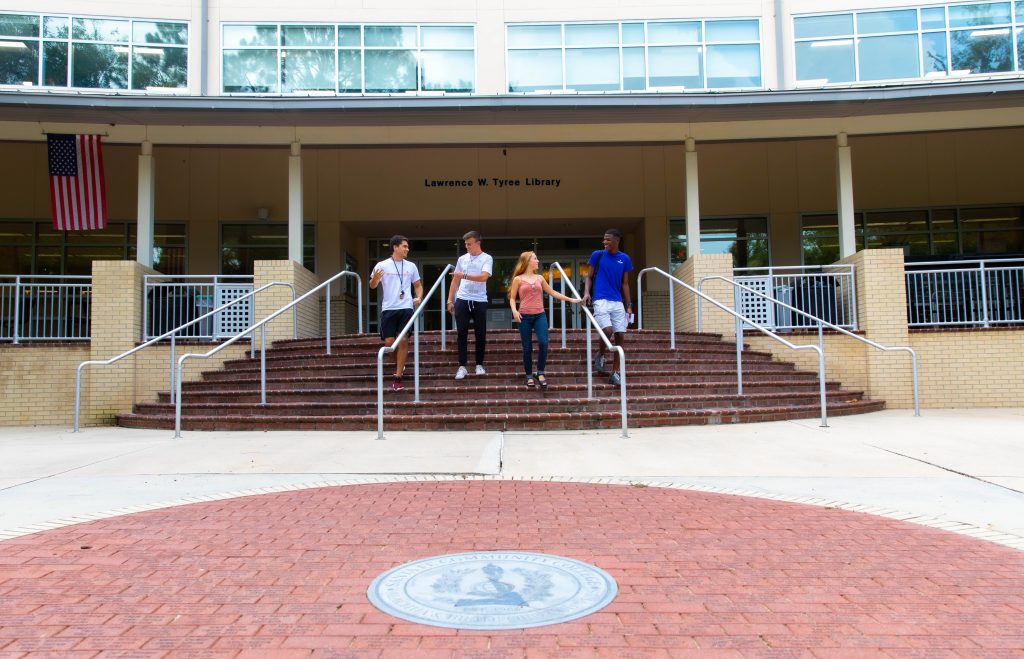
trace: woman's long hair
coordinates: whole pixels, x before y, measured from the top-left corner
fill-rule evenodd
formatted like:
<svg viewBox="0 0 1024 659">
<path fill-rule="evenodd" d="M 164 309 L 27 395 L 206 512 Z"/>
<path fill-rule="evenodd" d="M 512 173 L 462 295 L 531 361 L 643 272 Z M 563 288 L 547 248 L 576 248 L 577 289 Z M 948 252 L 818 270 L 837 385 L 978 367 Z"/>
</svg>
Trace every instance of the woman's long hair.
<svg viewBox="0 0 1024 659">
<path fill-rule="evenodd" d="M 521 254 L 515 266 L 510 280 L 509 289 L 509 299 L 512 300 L 512 288 L 511 284 L 516 278 L 526 272 L 532 259 L 537 255 L 532 251 L 526 251 Z"/>
</svg>

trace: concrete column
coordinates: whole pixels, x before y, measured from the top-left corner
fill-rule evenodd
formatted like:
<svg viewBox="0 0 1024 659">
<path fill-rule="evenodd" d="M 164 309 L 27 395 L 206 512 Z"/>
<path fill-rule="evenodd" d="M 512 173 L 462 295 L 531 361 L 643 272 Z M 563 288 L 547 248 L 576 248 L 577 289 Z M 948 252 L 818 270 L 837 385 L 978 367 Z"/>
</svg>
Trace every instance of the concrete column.
<svg viewBox="0 0 1024 659">
<path fill-rule="evenodd" d="M 686 142 L 685 165 L 686 191 L 686 224 L 687 246 L 687 258 L 700 255 L 700 214 L 698 176 L 698 160 L 694 138 L 687 138 Z"/>
<path fill-rule="evenodd" d="M 837 138 L 837 210 L 839 222 L 840 258 L 845 258 L 854 254 L 857 250 L 855 224 L 854 199 L 852 160 L 851 152 L 846 133 L 840 133 Z"/>
<path fill-rule="evenodd" d="M 141 154 L 138 159 L 137 249 L 137 262 L 143 266 L 151 268 L 153 263 L 154 226 L 155 204 L 155 162 L 152 153 L 152 142 L 144 141 L 141 145 Z"/>
<path fill-rule="evenodd" d="M 288 166 L 288 255 L 289 259 L 299 264 L 303 264 L 303 194 L 301 148 L 300 143 L 294 141 L 291 145 L 291 153 Z"/>
</svg>

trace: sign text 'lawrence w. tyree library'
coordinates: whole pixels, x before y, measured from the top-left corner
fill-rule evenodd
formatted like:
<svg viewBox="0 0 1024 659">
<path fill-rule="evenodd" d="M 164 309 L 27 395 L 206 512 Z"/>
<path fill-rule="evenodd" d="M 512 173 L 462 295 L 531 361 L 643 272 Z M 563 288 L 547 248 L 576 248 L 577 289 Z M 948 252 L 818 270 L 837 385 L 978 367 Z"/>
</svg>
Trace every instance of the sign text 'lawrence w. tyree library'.
<svg viewBox="0 0 1024 659">
<path fill-rule="evenodd" d="M 480 177 L 476 179 L 432 179 L 424 178 L 423 185 L 427 188 L 469 188 L 473 187 L 502 188 L 517 188 L 540 187 L 559 188 L 561 183 L 561 179 L 555 178 L 525 177 L 519 178 Z"/>
</svg>

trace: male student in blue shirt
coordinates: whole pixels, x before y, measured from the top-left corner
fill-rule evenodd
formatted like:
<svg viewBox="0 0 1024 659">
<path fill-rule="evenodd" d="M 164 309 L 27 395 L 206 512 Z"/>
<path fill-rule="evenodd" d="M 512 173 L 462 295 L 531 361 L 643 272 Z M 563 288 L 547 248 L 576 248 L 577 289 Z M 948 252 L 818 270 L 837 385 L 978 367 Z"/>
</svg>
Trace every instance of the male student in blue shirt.
<svg viewBox="0 0 1024 659">
<path fill-rule="evenodd" d="M 617 346 L 623 346 L 625 333 L 633 311 L 627 273 L 634 270 L 629 255 L 618 250 L 623 234 L 615 228 L 606 230 L 603 237 L 604 249 L 593 252 L 589 260 L 590 271 L 585 281 L 585 291 L 581 301 L 588 305 L 593 298 L 593 313 L 599 326 L 607 337 Z M 606 374 L 606 347 L 603 341 L 599 341 L 594 363 L 598 374 Z M 616 350 L 611 355 L 611 369 L 608 382 L 613 385 L 621 384 Z"/>
</svg>

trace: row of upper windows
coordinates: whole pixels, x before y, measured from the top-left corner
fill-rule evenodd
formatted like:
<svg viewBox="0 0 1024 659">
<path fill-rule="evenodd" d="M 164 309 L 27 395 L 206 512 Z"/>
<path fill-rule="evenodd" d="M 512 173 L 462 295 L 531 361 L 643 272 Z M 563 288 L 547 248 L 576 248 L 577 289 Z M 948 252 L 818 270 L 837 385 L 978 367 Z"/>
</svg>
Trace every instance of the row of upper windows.
<svg viewBox="0 0 1024 659">
<path fill-rule="evenodd" d="M 506 92 L 611 92 L 764 88 L 760 21 L 755 18 L 506 25 Z M 227 24 L 222 26 L 221 93 L 229 94 L 474 93 L 477 89 L 475 26 L 467 25 Z M 794 16 L 792 48 L 797 84 L 804 86 L 928 78 L 1000 72 L 1024 72 L 1024 0 L 1010 0 Z M 0 85 L 188 92 L 189 26 L 185 22 L 0 13 Z"/>
</svg>

